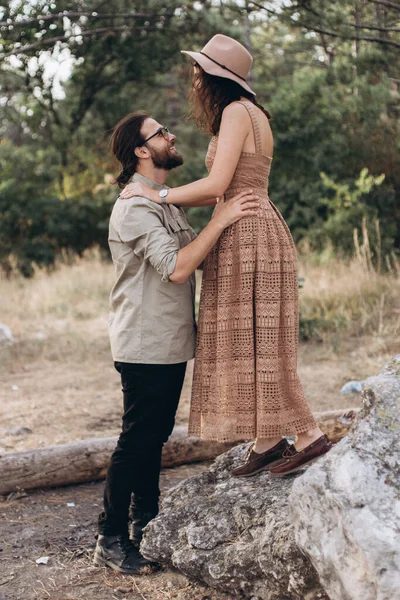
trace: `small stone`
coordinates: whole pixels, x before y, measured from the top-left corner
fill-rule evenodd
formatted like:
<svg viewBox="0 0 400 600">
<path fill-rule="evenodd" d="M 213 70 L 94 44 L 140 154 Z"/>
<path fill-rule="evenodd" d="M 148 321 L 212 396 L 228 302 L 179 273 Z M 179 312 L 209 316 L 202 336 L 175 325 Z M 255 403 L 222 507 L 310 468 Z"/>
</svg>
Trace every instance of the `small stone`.
<svg viewBox="0 0 400 600">
<path fill-rule="evenodd" d="M 14 339 L 13 334 L 11 330 L 7 325 L 0 323 L 0 345 L 2 345 L 13 344 L 15 340 Z"/>
<path fill-rule="evenodd" d="M 33 432 L 30 428 L 26 427 L 20 427 L 18 428 L 12 429 L 7 432 L 8 433 L 11 435 L 16 436 L 23 436 L 33 434 Z"/>
<path fill-rule="evenodd" d="M 349 381 L 341 388 L 340 393 L 342 394 L 346 394 L 359 393 L 362 391 L 362 387 L 364 383 L 364 381 Z"/>
<path fill-rule="evenodd" d="M 35 562 L 40 565 L 43 564 L 43 565 L 47 565 L 50 559 L 50 557 L 48 556 L 45 556 L 38 558 Z"/>
<path fill-rule="evenodd" d="M 33 336 L 33 338 L 39 341 L 43 341 L 43 340 L 47 339 L 47 335 L 42 331 L 37 331 Z"/>
</svg>

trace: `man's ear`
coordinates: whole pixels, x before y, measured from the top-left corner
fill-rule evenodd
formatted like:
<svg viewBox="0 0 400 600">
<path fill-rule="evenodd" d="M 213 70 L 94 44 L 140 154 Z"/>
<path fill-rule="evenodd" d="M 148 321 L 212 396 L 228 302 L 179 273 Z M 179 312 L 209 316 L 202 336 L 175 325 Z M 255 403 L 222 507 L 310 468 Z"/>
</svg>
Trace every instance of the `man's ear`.
<svg viewBox="0 0 400 600">
<path fill-rule="evenodd" d="M 134 150 L 134 152 L 137 158 L 148 158 L 150 154 L 146 146 L 137 146 Z"/>
</svg>

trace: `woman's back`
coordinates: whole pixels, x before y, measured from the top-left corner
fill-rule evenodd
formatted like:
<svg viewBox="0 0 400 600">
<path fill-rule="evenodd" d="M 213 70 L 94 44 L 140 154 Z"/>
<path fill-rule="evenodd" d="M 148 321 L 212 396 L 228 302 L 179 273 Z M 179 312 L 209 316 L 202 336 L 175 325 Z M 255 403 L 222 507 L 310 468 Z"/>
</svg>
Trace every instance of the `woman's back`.
<svg viewBox="0 0 400 600">
<path fill-rule="evenodd" d="M 260 194 L 260 198 L 268 196 L 268 180 L 272 160 L 273 146 L 273 139 L 268 120 L 264 113 L 250 101 L 245 100 L 240 102 L 247 110 L 251 120 L 252 126 L 251 134 L 247 136 L 234 175 L 228 188 L 225 193 L 225 198 L 228 199 L 239 192 L 249 188 Z M 206 158 L 206 166 L 210 172 L 216 153 L 218 142 L 218 136 L 214 136 L 210 142 Z"/>
<path fill-rule="evenodd" d="M 269 122 L 269 120 L 263 110 L 252 102 L 248 100 L 242 100 L 241 102 L 248 111 L 252 124 L 252 130 L 245 140 L 243 147 L 243 152 L 248 153 L 260 153 L 271 158 L 272 158 L 274 146 L 273 136 Z M 254 129 L 257 129 L 257 135 L 260 143 L 257 149 Z"/>
</svg>

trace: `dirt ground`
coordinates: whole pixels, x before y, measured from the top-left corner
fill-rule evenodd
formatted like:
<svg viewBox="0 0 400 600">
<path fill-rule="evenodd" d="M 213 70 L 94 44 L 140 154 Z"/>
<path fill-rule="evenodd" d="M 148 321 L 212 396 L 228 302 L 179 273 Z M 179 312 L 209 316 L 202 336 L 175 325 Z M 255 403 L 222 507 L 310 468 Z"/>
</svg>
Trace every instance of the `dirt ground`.
<svg viewBox="0 0 400 600">
<path fill-rule="evenodd" d="M 90 298 L 85 300 L 86 317 L 80 304 L 73 314 L 59 319 L 57 311 L 70 311 L 73 304 L 62 301 L 45 314 L 43 290 L 25 320 L 23 307 L 13 322 L 13 303 L 10 299 L 6 322 L 12 327 L 17 339 L 14 345 L 0 347 L 0 453 L 19 451 L 94 437 L 108 437 L 118 434 L 121 414 L 121 397 L 119 376 L 112 365 L 107 334 L 107 317 Z M 97 515 L 101 509 L 103 482 L 13 495 L 0 501 L 0 600 L 108 600 L 124 598 L 132 600 L 233 600 L 227 596 L 190 582 L 181 574 L 168 570 L 132 578 L 91 566 Z M 301 344 L 299 356 L 299 373 L 313 411 L 352 407 L 360 404 L 360 395 L 343 396 L 338 391 L 347 380 L 361 380 L 380 371 L 387 360 L 398 351 L 397 336 L 375 336 L 348 338 L 333 336 L 322 343 L 313 342 Z M 204 469 L 208 465 L 193 465 L 162 471 L 162 488 L 164 492 L 179 481 Z M 193 364 L 189 364 L 176 424 L 187 423 Z M 49 556 L 48 565 L 36 564 L 36 559 Z M 32 317 L 34 310 L 38 314 L 36 322 Z M 27 293 L 24 301 L 35 297 Z M 81 287 L 76 286 L 81 296 Z"/>
<path fill-rule="evenodd" d="M 228 596 L 215 592 L 189 581 L 181 574 L 168 569 L 134 577 L 121 575 L 105 568 L 97 568 L 92 565 L 97 515 L 101 509 L 103 482 L 93 483 L 11 496 L 0 503 L 1 526 L 0 549 L 0 600 L 115 600 L 125 598 L 132 600 L 229 600 Z M 163 492 L 186 478 L 208 467 L 203 464 L 164 470 L 161 479 Z M 42 557 L 49 557 L 48 564 L 38 564 L 34 561 Z"/>
<path fill-rule="evenodd" d="M 108 341 L 101 339 L 101 347 L 97 348 L 90 359 L 81 361 L 79 356 L 70 356 L 61 362 L 37 355 L 32 359 L 19 356 L 17 347 L 2 351 L 3 359 L 0 364 L 0 451 L 18 451 L 50 445 L 67 443 L 91 437 L 106 437 L 118 434 L 120 424 L 121 398 L 119 376 L 115 370 L 109 357 Z M 350 380 L 360 380 L 377 373 L 396 351 L 394 346 L 381 345 L 379 339 L 366 338 L 340 342 L 337 352 L 324 344 L 308 343 L 301 345 L 299 359 L 299 373 L 307 396 L 313 410 L 327 410 L 358 406 L 360 400 L 358 394 L 347 396 L 339 393 L 343 384 Z M 177 416 L 177 424 L 186 424 L 188 416 L 193 363 L 189 363 L 183 391 Z"/>
</svg>

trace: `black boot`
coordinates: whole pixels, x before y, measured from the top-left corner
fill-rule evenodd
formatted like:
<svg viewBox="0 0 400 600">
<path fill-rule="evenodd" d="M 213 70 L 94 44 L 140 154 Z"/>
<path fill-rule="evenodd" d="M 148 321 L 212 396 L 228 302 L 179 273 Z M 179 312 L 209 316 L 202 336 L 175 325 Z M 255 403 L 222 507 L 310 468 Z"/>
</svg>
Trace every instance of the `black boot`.
<svg viewBox="0 0 400 600">
<path fill-rule="evenodd" d="M 139 551 L 129 539 L 127 535 L 106 536 L 99 533 L 94 554 L 94 564 L 98 566 L 107 566 L 121 573 L 135 575 L 139 573 L 144 567 L 153 564 L 142 556 Z"/>
<path fill-rule="evenodd" d="M 140 545 L 143 535 L 143 530 L 146 525 L 157 515 L 158 511 L 157 509 L 149 510 L 144 510 L 136 506 L 132 505 L 130 509 L 130 523 L 129 528 L 130 538 L 134 546 L 139 549 Z"/>
</svg>

